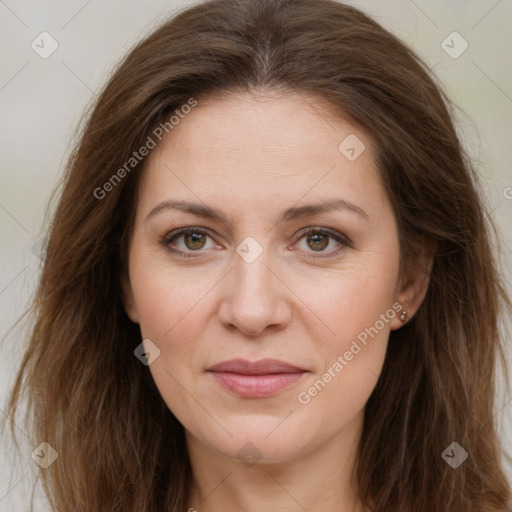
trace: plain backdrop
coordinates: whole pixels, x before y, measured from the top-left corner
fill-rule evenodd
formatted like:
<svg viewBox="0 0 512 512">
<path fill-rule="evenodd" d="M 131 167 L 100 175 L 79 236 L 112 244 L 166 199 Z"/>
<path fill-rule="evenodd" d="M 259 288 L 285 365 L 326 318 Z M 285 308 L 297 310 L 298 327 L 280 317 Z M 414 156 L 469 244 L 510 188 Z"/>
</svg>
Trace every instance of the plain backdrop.
<svg viewBox="0 0 512 512">
<path fill-rule="evenodd" d="M 47 204 L 69 154 L 75 128 L 85 108 L 93 99 L 114 65 L 136 41 L 177 9 L 190 5 L 191 1 L 39 0 L 0 0 L 0 131 L 0 238 L 0 336 L 4 337 L 14 322 L 26 309 L 40 270 L 40 242 Z M 512 263 L 512 177 L 510 153 L 512 108 L 512 75 L 510 63 L 512 0 L 387 0 L 354 0 L 349 2 L 363 9 L 409 44 L 427 62 L 458 108 L 458 120 L 461 136 L 475 162 L 483 181 L 490 209 L 501 233 L 504 272 L 508 273 Z M 30 454 L 35 446 L 23 446 L 24 457 L 15 460 L 11 438 L 5 432 L 0 439 L 0 511 L 27 511 L 36 466 Z M 23 331 L 10 331 L 0 348 L 0 412 L 4 415 L 6 397 L 22 355 L 24 340 Z M 504 385 L 501 381 L 497 390 L 498 404 L 496 412 L 506 449 L 511 453 L 512 404 L 504 393 Z M 49 510 L 40 490 L 36 489 L 35 512 Z M 42 59 L 42 45 L 48 52 L 54 44 L 59 46 L 50 56 Z M 20 439 L 26 439 L 23 426 L 19 425 Z M 45 43 L 34 49 L 43 36 Z M 512 469 L 507 464 L 507 470 L 512 480 Z M 509 291 L 512 278 L 508 275 Z"/>
</svg>

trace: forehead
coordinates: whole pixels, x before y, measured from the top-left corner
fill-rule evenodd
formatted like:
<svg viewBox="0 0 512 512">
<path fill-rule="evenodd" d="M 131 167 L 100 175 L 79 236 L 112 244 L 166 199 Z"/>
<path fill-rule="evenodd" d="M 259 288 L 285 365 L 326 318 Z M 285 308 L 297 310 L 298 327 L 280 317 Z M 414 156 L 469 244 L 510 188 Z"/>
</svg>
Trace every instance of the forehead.
<svg viewBox="0 0 512 512">
<path fill-rule="evenodd" d="M 239 159 L 243 163 L 247 163 L 246 153 L 250 152 L 255 165 L 272 160 L 300 161 L 302 156 L 331 158 L 337 154 L 340 135 L 358 132 L 360 138 L 368 139 L 360 130 L 346 121 L 334 116 L 334 107 L 321 98 L 297 93 L 265 93 L 255 94 L 231 93 L 199 100 L 197 105 L 189 114 L 185 115 L 165 138 L 159 149 L 202 161 L 206 160 L 213 163 L 217 157 Z M 259 170 L 268 169 L 263 164 Z"/>
<path fill-rule="evenodd" d="M 247 205 L 257 205 L 259 199 L 265 199 L 280 202 L 298 202 L 303 194 L 308 194 L 310 199 L 321 197 L 339 190 L 347 194 L 365 190 L 370 195 L 381 194 L 382 190 L 373 154 L 372 142 L 363 130 L 347 121 L 334 116 L 334 108 L 320 97 L 289 93 L 276 95 L 231 94 L 198 100 L 197 105 L 180 120 L 148 157 L 141 183 L 141 199 L 149 195 L 155 200 L 173 191 L 180 195 L 194 196 L 204 199 L 216 200 L 225 206 L 226 194 L 236 194 L 238 199 L 245 198 Z"/>
</svg>

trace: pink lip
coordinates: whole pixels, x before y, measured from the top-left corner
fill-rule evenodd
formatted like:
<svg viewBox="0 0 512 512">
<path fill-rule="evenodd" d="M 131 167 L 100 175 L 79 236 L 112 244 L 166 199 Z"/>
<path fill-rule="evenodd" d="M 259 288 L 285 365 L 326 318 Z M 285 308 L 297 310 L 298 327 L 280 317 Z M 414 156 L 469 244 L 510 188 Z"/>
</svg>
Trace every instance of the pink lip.
<svg viewBox="0 0 512 512">
<path fill-rule="evenodd" d="M 303 372 L 305 370 L 285 362 L 274 359 L 264 359 L 253 362 L 238 358 L 239 359 L 233 359 L 219 363 L 209 368 L 208 371 L 217 372 L 225 372 L 249 375 L 261 375 L 279 373 L 286 373 Z"/>
<path fill-rule="evenodd" d="M 259 398 L 273 395 L 296 382 L 303 376 L 306 371 L 293 365 L 273 359 L 265 359 L 258 361 L 252 362 L 241 359 L 234 359 L 217 364 L 208 369 L 218 383 L 226 389 L 237 395 L 248 398 Z"/>
</svg>

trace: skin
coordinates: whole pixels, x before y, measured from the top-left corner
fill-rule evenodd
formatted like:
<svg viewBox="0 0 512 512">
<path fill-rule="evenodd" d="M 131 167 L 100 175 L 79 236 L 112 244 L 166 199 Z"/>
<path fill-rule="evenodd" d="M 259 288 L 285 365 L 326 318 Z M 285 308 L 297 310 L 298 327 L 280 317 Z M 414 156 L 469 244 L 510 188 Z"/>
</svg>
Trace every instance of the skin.
<svg viewBox="0 0 512 512">
<path fill-rule="evenodd" d="M 161 352 L 148 368 L 165 403 L 184 426 L 194 476 L 188 506 L 200 512 L 280 510 L 284 512 L 362 510 L 352 472 L 361 433 L 365 405 L 381 373 L 390 331 L 403 325 L 397 313 L 307 405 L 299 402 L 298 394 L 309 389 L 364 330 L 399 302 L 411 318 L 425 297 L 429 279 L 416 267 L 400 276 L 398 235 L 395 217 L 377 172 L 372 141 L 357 126 L 331 118 L 320 98 L 289 93 L 280 95 L 231 94 L 202 100 L 149 155 L 140 184 L 129 257 L 129 281 L 125 282 L 125 308 L 131 320 L 140 324 L 142 339 L 150 339 Z M 238 357 L 250 360 L 276 358 L 306 369 L 300 381 L 269 398 L 241 398 L 219 386 L 207 369 L 216 363 Z M 329 199 L 344 199 L 364 211 L 368 219 L 350 210 L 325 212 L 315 216 L 275 223 L 284 209 Z M 149 212 L 160 202 L 172 199 L 196 202 L 223 211 L 228 223 L 165 208 L 147 219 Z M 204 228 L 209 235 L 195 241 L 182 235 L 173 240 L 172 246 L 196 257 L 189 258 L 171 253 L 159 242 L 172 230 L 183 227 Z M 367 147 L 355 161 L 349 161 L 337 147 L 349 134 L 355 134 Z M 235 251 L 248 235 L 258 241 L 263 252 L 250 264 Z M 309 226 L 332 230 L 350 240 L 348 247 L 327 236 L 311 241 L 301 232 Z M 245 446 L 256 464 L 245 464 L 236 454 Z"/>
</svg>

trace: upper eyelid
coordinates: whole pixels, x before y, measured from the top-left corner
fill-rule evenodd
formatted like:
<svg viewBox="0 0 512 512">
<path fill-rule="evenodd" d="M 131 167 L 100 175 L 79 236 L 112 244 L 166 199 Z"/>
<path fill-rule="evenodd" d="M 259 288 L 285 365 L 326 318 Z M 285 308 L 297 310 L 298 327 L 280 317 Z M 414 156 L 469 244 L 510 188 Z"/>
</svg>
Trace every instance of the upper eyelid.
<svg viewBox="0 0 512 512">
<path fill-rule="evenodd" d="M 161 238 L 172 238 L 181 235 L 196 231 L 201 233 L 206 234 L 212 238 L 216 238 L 212 231 L 207 228 L 196 226 L 188 226 L 190 227 L 177 228 L 169 231 Z M 319 226 L 308 226 L 300 229 L 294 234 L 294 237 L 301 236 L 308 234 L 309 231 L 314 231 L 329 234 L 334 237 L 338 236 L 338 237 L 349 240 L 347 236 L 332 228 L 325 227 Z"/>
</svg>

